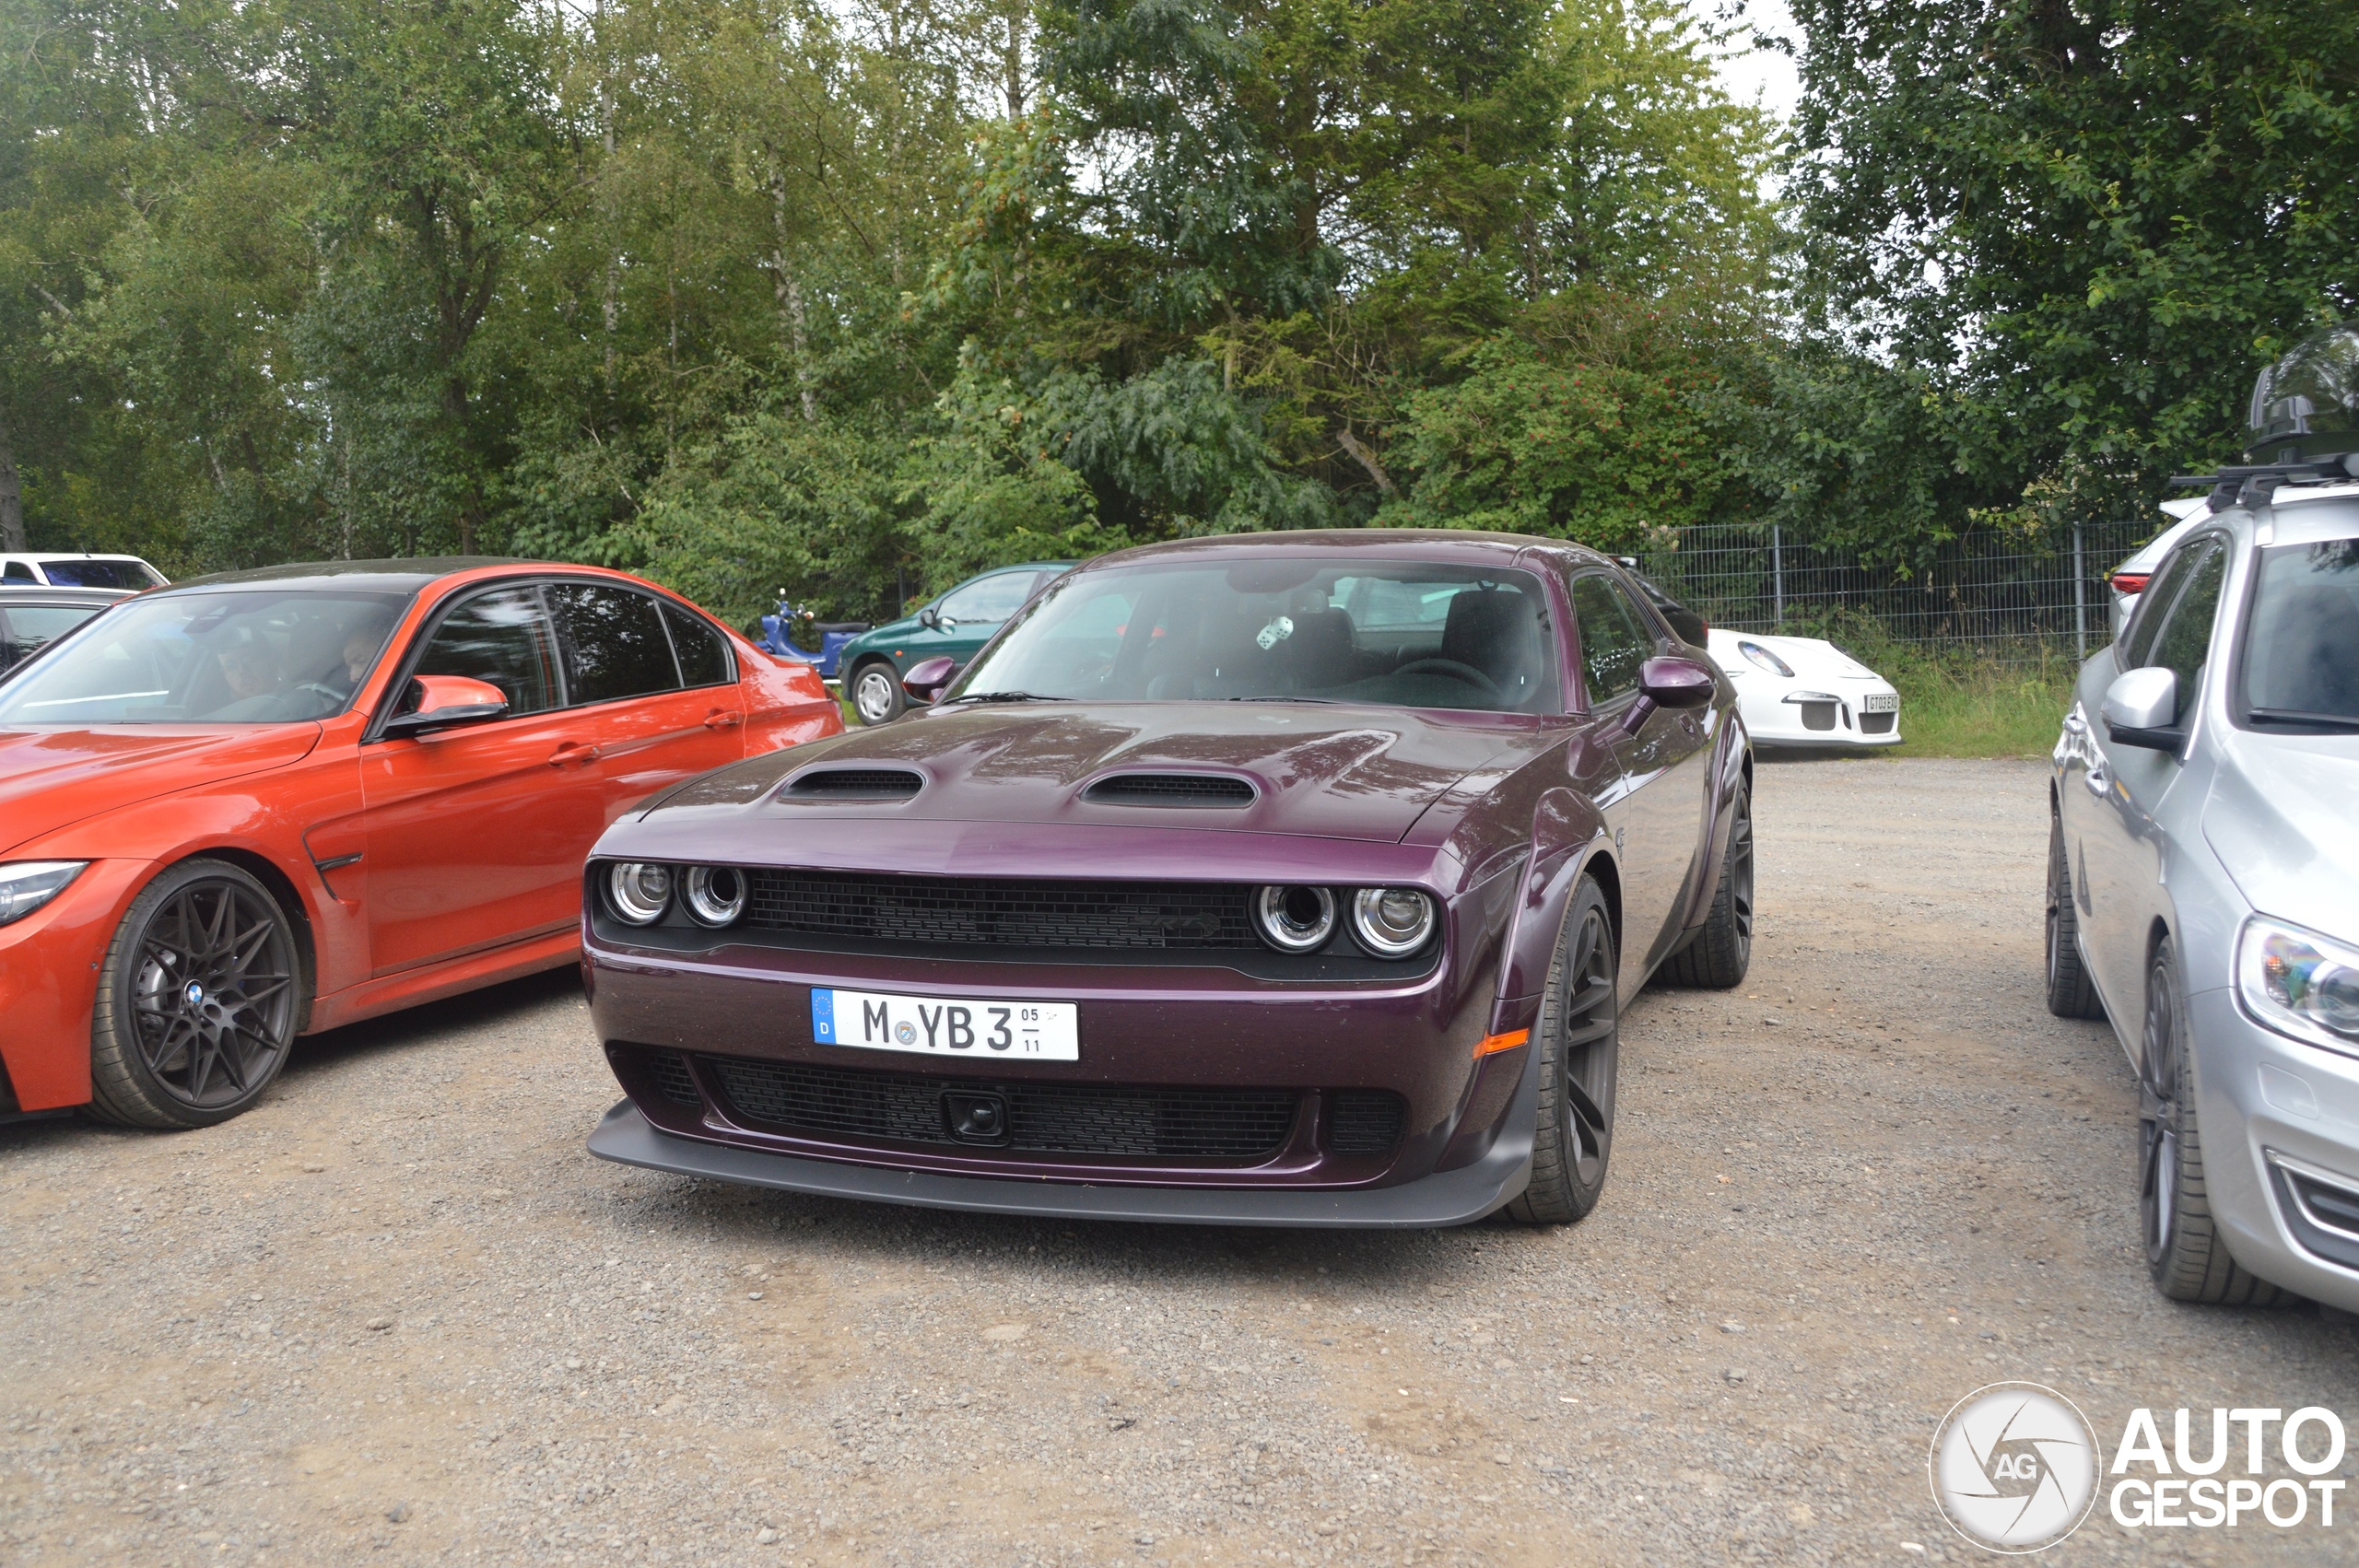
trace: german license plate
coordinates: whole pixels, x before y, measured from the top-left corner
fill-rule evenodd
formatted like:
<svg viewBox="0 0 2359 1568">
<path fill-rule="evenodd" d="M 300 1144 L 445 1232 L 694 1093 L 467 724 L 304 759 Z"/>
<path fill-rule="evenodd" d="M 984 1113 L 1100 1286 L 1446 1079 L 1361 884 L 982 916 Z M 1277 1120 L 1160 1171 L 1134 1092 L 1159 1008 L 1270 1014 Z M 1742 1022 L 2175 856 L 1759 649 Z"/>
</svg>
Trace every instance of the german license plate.
<svg viewBox="0 0 2359 1568">
<path fill-rule="evenodd" d="M 1900 705 L 1897 694 L 1868 694 L 1864 696 L 1861 706 L 1863 711 L 1872 713 L 1895 712 Z"/>
<path fill-rule="evenodd" d="M 816 1044 L 945 1057 L 1078 1061 L 1077 1003 L 904 996 L 814 987 L 811 996 L 813 1038 Z"/>
</svg>

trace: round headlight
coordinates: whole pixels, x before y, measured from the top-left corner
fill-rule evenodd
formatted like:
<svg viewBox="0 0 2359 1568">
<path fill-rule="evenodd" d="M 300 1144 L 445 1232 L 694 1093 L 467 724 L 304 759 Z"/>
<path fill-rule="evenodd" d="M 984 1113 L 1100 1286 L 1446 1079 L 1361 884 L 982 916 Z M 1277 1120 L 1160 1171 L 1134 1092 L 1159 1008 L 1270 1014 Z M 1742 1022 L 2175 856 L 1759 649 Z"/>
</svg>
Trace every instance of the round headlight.
<svg viewBox="0 0 2359 1568">
<path fill-rule="evenodd" d="M 1795 673 L 1789 663 L 1769 649 L 1751 640 L 1743 640 L 1738 643 L 1739 649 L 1745 659 L 1762 670 L 1787 678 L 1794 677 Z"/>
<path fill-rule="evenodd" d="M 718 928 L 731 924 L 743 913 L 747 897 L 746 879 L 737 869 L 698 867 L 689 870 L 685 882 L 684 901 L 691 916 L 702 925 Z"/>
<path fill-rule="evenodd" d="M 1335 904 L 1332 894 L 1324 887 L 1299 885 L 1273 885 L 1261 888 L 1254 898 L 1255 920 L 1264 940 L 1285 953 L 1308 953 L 1324 944 L 1335 925 Z"/>
<path fill-rule="evenodd" d="M 672 888 L 672 873 L 669 868 L 659 863 L 620 862 L 611 866 L 607 879 L 608 907 L 616 917 L 632 925 L 650 925 L 661 918 L 667 907 Z"/>
<path fill-rule="evenodd" d="M 1426 894 L 1414 889 L 1394 887 L 1359 889 L 1353 900 L 1353 930 L 1357 941 L 1372 954 L 1387 958 L 1405 957 L 1423 946 L 1432 933 L 1436 920 L 1434 901 Z"/>
</svg>

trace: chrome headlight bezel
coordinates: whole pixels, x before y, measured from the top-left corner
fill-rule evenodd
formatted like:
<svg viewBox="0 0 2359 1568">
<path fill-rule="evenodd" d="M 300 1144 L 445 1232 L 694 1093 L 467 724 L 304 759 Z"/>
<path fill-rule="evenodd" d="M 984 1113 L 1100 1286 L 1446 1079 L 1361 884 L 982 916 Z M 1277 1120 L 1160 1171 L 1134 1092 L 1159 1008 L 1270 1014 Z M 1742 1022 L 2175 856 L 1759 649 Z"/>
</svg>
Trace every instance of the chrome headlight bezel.
<svg viewBox="0 0 2359 1568">
<path fill-rule="evenodd" d="M 1437 905 L 1431 895 L 1413 887 L 1383 886 L 1358 889 L 1353 896 L 1352 929 L 1356 941 L 1373 956 L 1387 959 L 1407 958 L 1426 947 L 1438 925 Z M 1387 908 L 1387 905 L 1410 905 L 1411 917 L 1403 922 L 1400 907 Z"/>
<path fill-rule="evenodd" d="M 675 880 L 672 868 L 660 862 L 617 861 L 610 864 L 602 882 L 607 909 L 614 917 L 630 926 L 644 927 L 658 922 L 669 907 Z"/>
<path fill-rule="evenodd" d="M 680 900 L 691 918 L 702 926 L 717 930 L 733 924 L 743 915 L 749 897 L 748 879 L 744 872 L 734 867 L 695 866 L 688 870 L 680 888 Z"/>
<path fill-rule="evenodd" d="M 1330 888 L 1309 884 L 1270 884 L 1256 889 L 1251 905 L 1255 927 L 1263 940 L 1278 951 L 1296 954 L 1310 953 L 1327 944 L 1336 926 L 1336 902 Z M 1315 919 L 1299 919 L 1303 913 L 1294 895 L 1306 895 L 1315 906 Z"/>
<path fill-rule="evenodd" d="M 2359 948 L 2289 922 L 2257 914 L 2245 920 L 2236 939 L 2235 990 L 2242 1009 L 2251 1020 L 2279 1034 L 2345 1056 L 2359 1056 Z"/>
<path fill-rule="evenodd" d="M 73 882 L 89 862 L 76 860 L 33 860 L 0 864 L 0 927 L 30 915 L 47 904 Z"/>
<path fill-rule="evenodd" d="M 1773 650 L 1751 639 L 1740 639 L 1737 646 L 1739 651 L 1744 659 L 1765 672 L 1785 679 L 1794 679 L 1797 672 Z"/>
</svg>

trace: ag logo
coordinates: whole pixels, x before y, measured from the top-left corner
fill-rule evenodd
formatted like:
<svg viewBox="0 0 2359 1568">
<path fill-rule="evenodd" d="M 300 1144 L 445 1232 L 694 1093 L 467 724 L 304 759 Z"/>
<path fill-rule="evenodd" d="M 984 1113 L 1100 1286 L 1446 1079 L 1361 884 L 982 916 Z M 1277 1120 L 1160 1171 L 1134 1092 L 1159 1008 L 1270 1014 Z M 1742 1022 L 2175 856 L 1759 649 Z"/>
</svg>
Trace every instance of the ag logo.
<svg viewBox="0 0 2359 1568">
<path fill-rule="evenodd" d="M 1947 1523 L 1976 1544 L 2001 1553 L 2033 1553 L 2059 1543 L 2079 1527 L 2095 1503 L 2100 1456 L 2093 1430 L 2077 1408 L 2053 1390 L 2029 1383 L 2001 1383 L 1978 1390 L 1952 1408 L 1934 1436 L 1929 1465 L 1931 1490 Z"/>
</svg>

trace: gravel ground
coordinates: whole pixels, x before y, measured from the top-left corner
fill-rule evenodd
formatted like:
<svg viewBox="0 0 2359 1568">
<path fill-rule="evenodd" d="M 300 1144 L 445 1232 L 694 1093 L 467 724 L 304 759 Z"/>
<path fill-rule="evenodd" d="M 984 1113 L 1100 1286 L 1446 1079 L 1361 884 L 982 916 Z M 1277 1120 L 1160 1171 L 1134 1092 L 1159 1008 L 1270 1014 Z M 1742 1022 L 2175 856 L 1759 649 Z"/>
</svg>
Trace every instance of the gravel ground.
<svg viewBox="0 0 2359 1568">
<path fill-rule="evenodd" d="M 1766 766 L 1759 789 L 1761 936 L 1742 993 L 1649 992 L 1627 1014 L 1614 1181 L 1597 1215 L 1571 1230 L 1332 1235 L 1037 1223 L 851 1205 L 694 1183 L 593 1162 L 581 1144 L 614 1094 L 569 976 L 516 985 L 308 1042 L 270 1101 L 219 1130 L 156 1137 L 57 1121 L 0 1128 L 0 1562 L 1204 1563 L 1965 1561 L 1927 1495 L 1925 1445 L 1954 1400 L 2001 1377 L 2047 1382 L 2083 1404 L 2109 1451 L 2133 1406 L 2358 1407 L 2351 1329 L 2306 1307 L 2255 1312 L 2175 1307 L 2152 1293 L 2134 1246 L 2134 1085 L 2106 1027 L 2049 1019 L 2036 989 L 2044 785 L 2036 764 L 1904 761 Z M 2125 1532 L 2098 1511 L 2055 1562 L 2350 1562 L 2343 1530 Z"/>
</svg>

